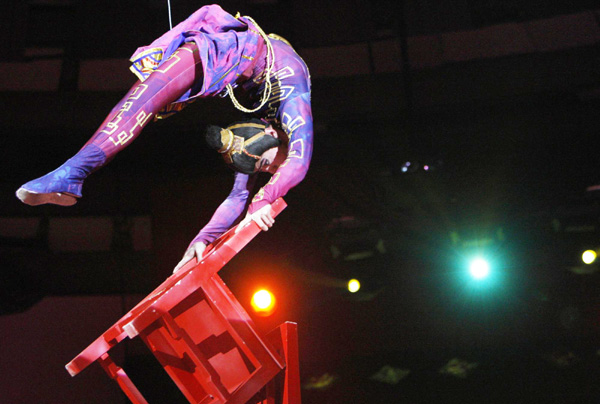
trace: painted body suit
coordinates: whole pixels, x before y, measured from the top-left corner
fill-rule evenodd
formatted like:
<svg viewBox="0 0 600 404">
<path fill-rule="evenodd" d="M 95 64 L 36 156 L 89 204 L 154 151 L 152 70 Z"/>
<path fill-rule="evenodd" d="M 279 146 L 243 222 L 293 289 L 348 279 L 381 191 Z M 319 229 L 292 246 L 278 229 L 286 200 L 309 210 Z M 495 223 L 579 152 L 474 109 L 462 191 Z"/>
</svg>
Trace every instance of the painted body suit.
<svg viewBox="0 0 600 404">
<path fill-rule="evenodd" d="M 257 116 L 280 126 L 288 136 L 288 150 L 287 159 L 277 170 L 266 185 L 260 189 L 253 199 L 248 209 L 249 213 L 253 212 L 283 196 L 293 187 L 303 180 L 309 167 L 313 145 L 313 126 L 310 99 L 310 77 L 307 67 L 289 44 L 283 40 L 271 38 L 275 54 L 275 68 L 271 77 L 272 93 L 266 105 L 256 112 Z M 192 242 L 200 241 L 208 244 L 229 228 L 243 212 L 250 193 L 254 186 L 257 174 L 249 175 L 236 172 L 233 190 L 219 207 L 209 222 L 200 232 Z M 266 59 L 262 58 L 257 61 L 251 80 L 241 85 L 259 100 L 264 85 L 263 71 Z"/>
<path fill-rule="evenodd" d="M 180 110 L 195 97 L 206 97 L 224 94 L 228 85 L 237 86 L 241 84 L 253 99 L 259 100 L 263 89 L 266 52 L 267 47 L 258 27 L 249 18 L 232 16 L 216 5 L 203 7 L 148 46 L 137 49 L 131 59 L 133 64 L 131 69 L 140 79 L 113 109 L 91 138 L 78 153 L 54 171 L 27 183 L 17 190 L 17 196 L 26 203 L 33 205 L 42 203 L 73 204 L 80 195 L 83 181 L 88 175 L 104 165 L 135 139 L 150 120 L 168 116 Z M 257 193 L 249 207 L 251 213 L 281 197 L 302 180 L 307 172 L 312 152 L 312 117 L 310 103 L 310 77 L 304 62 L 285 41 L 275 37 L 270 39 L 275 53 L 275 65 L 271 75 L 272 93 L 268 103 L 257 113 L 258 117 L 279 124 L 289 136 L 288 157 L 274 174 L 270 182 Z M 194 240 L 209 243 L 230 227 L 243 211 L 256 175 L 248 176 L 237 172 L 231 194 L 220 206 L 211 220 Z"/>
<path fill-rule="evenodd" d="M 223 93 L 227 83 L 231 82 L 245 70 L 249 60 L 253 60 L 256 54 L 263 56 L 258 56 L 250 79 L 241 85 L 258 107 L 264 85 L 264 74 L 266 61 L 264 45 L 250 22 L 245 21 L 250 27 L 249 31 L 240 31 L 239 20 L 229 21 L 226 33 L 219 32 L 207 41 L 207 32 L 216 31 L 208 29 L 207 23 L 233 18 L 216 6 L 208 6 L 202 8 L 180 24 L 148 46 L 140 48 L 134 53 L 132 70 L 142 79 L 154 69 L 154 60 L 167 57 L 184 42 L 194 41 L 199 46 L 204 68 L 204 80 L 201 87 L 197 84 L 159 114 L 159 118 L 181 109 L 193 98 L 199 96 L 210 96 Z M 274 35 L 269 35 L 274 50 L 275 64 L 271 76 L 272 92 L 267 104 L 254 114 L 258 117 L 281 127 L 288 136 L 288 157 L 274 174 L 271 179 L 254 197 L 248 209 L 249 214 L 283 196 L 293 187 L 303 180 L 309 167 L 313 144 L 313 127 L 310 95 L 311 87 L 309 71 L 302 59 L 286 41 Z M 233 188 L 227 198 L 218 208 L 209 222 L 194 239 L 191 244 L 199 241 L 209 244 L 230 228 L 243 212 L 256 181 L 257 174 L 249 175 L 236 172 Z M 246 39 L 244 51 L 239 55 L 240 46 L 236 47 L 231 44 L 244 43 L 242 39 Z M 219 43 L 223 35 L 229 36 L 227 42 Z M 228 53 L 226 58 L 216 56 Z"/>
<path fill-rule="evenodd" d="M 259 28 L 249 18 L 232 16 L 216 5 L 203 7 L 148 46 L 140 47 L 133 55 L 131 69 L 140 79 L 113 109 L 90 139 L 79 152 L 54 171 L 27 183 L 17 190 L 17 196 L 27 204 L 54 203 L 65 205 L 73 204 L 81 194 L 83 179 L 108 162 L 135 139 L 151 119 L 164 118 L 180 110 L 195 97 L 208 97 L 223 94 L 228 85 L 240 86 L 249 93 L 251 100 L 260 100 L 264 86 L 267 46 Z M 272 91 L 269 101 L 256 113 L 259 118 L 278 124 L 289 136 L 287 158 L 264 187 L 254 197 L 247 211 L 252 213 L 284 195 L 304 178 L 308 169 L 312 152 L 313 129 L 310 102 L 310 77 L 306 65 L 286 41 L 275 36 L 270 39 L 275 55 L 275 64 L 270 77 Z M 243 212 L 256 176 L 236 173 L 233 190 L 194 240 L 208 244 L 229 228 Z"/>
<path fill-rule="evenodd" d="M 256 58 L 251 77 L 241 85 L 258 107 L 264 87 L 266 57 L 264 41 L 250 21 L 235 18 L 225 12 L 218 6 L 206 6 L 146 47 L 139 48 L 131 58 L 133 64 L 131 70 L 143 81 L 157 70 L 164 70 L 170 57 L 186 42 L 196 42 L 203 70 L 203 80 L 194 82 L 191 87 L 174 102 L 162 109 L 156 116 L 160 118 L 168 116 L 180 110 L 194 97 L 204 97 L 222 94 L 228 82 L 235 86 L 238 78 Z M 310 97 L 310 78 L 308 69 L 303 61 L 286 41 L 276 36 L 270 36 L 275 58 L 275 64 L 270 78 L 272 90 L 269 100 L 256 114 L 259 118 L 280 126 L 288 136 L 288 153 L 285 161 L 272 176 L 270 180 L 254 197 L 248 209 L 251 213 L 283 196 L 293 187 L 303 180 L 308 169 L 312 153 L 313 131 Z M 257 174 L 249 175 L 236 172 L 233 189 L 192 243 L 199 241 L 209 244 L 229 228 L 243 212 L 255 183 Z"/>
</svg>

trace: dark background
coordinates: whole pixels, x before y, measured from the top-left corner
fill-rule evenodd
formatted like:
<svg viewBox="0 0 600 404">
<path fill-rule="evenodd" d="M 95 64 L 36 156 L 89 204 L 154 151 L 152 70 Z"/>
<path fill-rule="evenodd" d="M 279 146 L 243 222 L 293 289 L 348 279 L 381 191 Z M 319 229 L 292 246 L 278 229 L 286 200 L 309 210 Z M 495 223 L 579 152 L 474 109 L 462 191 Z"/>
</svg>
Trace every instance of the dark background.
<svg viewBox="0 0 600 404">
<path fill-rule="evenodd" d="M 575 1 L 560 5 L 539 1 L 311 1 L 221 1 L 225 10 L 253 16 L 267 32 L 276 32 L 291 41 L 312 70 L 315 141 L 313 161 L 307 178 L 285 198 L 289 206 L 269 232 L 260 235 L 220 273 L 245 308 L 254 286 L 263 283 L 274 289 L 280 304 L 273 318 L 255 318 L 260 329 L 269 330 L 285 320 L 299 322 L 303 398 L 305 403 L 590 403 L 598 401 L 600 306 L 598 273 L 581 274 L 579 255 L 585 248 L 598 248 L 599 192 L 588 188 L 600 182 L 598 166 L 600 87 L 600 12 L 595 1 Z M 86 61 L 123 59 L 168 29 L 166 1 L 138 0 L 127 2 L 73 1 L 9 1 L 1 16 L 0 64 L 2 72 L 0 217 L 41 219 L 36 238 L 2 234 L 2 323 L 5 336 L 38 305 L 88 297 L 145 295 L 167 277 L 190 241 L 230 190 L 232 175 L 204 145 L 201 130 L 208 123 L 223 124 L 240 117 L 227 99 L 200 99 L 173 118 L 150 124 L 132 146 L 85 182 L 84 197 L 73 207 L 27 207 L 13 196 L 18 186 L 57 167 L 86 141 L 126 89 L 82 90 L 81 71 Z M 111 217 L 114 221 L 133 216 L 149 217 L 152 224 L 152 249 L 134 252 L 127 242 L 115 242 L 109 252 L 53 252 L 42 224 L 60 217 Z M 133 347 L 124 358 L 151 402 L 178 402 L 170 384 L 152 373 L 152 360 Z M 60 61 L 59 81 L 51 90 L 19 89 L 12 82 L 24 65 Z M 495 256 L 492 279 L 477 284 L 467 277 L 464 261 L 477 248 Z M 410 371 L 403 379 L 393 384 L 371 379 L 384 366 Z M 356 262 L 332 258 L 331 245 L 345 252 L 374 251 L 374 257 Z M 174 24 L 201 6 L 202 2 L 172 1 Z M 345 56 L 332 66 L 330 56 L 355 46 L 368 49 L 366 60 Z M 477 365 L 463 375 L 442 370 L 451 358 Z M 505 28 L 521 27 L 527 35 L 518 39 L 485 35 Z M 364 281 L 361 294 L 349 295 L 344 284 L 353 275 Z M 58 359 L 66 363 L 93 340 L 84 338 Z M 102 71 L 97 81 L 127 75 L 125 62 L 123 71 Z M 313 381 L 329 373 L 332 382 L 318 389 Z M 28 380 L 17 378 L 12 388 L 28 390 Z M 395 44 L 395 53 L 377 51 L 382 44 Z M 35 344 L 55 343 L 53 337 L 40 335 Z M 26 395 L 12 395 L 10 403 L 27 403 Z M 28 363 L 27 352 L 10 352 Z M 100 324 L 100 332 L 119 317 Z M 374 248 L 381 239 L 385 254 Z M 538 35 L 543 25 L 552 35 Z M 20 373 L 13 367 L 2 372 Z"/>
</svg>

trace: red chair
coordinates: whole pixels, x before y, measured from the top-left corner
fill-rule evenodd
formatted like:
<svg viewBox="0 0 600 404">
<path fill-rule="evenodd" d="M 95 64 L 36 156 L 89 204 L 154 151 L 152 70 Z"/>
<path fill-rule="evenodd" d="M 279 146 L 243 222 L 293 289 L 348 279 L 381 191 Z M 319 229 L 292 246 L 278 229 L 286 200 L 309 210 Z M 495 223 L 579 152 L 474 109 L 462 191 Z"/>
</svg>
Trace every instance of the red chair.
<svg viewBox="0 0 600 404">
<path fill-rule="evenodd" d="M 256 224 L 252 222 L 235 233 L 236 228 L 231 229 L 209 246 L 201 262 L 193 260 L 171 276 L 70 362 L 65 367 L 73 377 L 94 362 L 98 362 L 134 404 L 148 403 L 122 368 L 115 364 L 108 354 L 109 350 L 126 338 L 140 337 L 190 403 L 203 404 L 300 404 L 300 390 L 297 327 L 295 323 L 287 322 L 266 336 L 260 337 L 251 319 L 218 275 L 216 273 L 261 231 Z M 272 216 L 278 215 L 287 205 L 281 198 L 272 204 Z"/>
</svg>

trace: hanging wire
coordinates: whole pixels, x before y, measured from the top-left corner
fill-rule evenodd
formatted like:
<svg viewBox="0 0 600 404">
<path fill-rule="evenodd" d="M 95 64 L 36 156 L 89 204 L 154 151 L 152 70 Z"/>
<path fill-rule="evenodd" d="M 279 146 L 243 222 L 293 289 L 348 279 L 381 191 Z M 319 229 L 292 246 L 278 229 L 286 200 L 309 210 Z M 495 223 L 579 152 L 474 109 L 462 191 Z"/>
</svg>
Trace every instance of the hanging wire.
<svg viewBox="0 0 600 404">
<path fill-rule="evenodd" d="M 167 0 L 168 9 L 169 21 L 169 26 L 171 30 L 173 28 L 172 23 L 171 6 L 170 0 Z"/>
</svg>

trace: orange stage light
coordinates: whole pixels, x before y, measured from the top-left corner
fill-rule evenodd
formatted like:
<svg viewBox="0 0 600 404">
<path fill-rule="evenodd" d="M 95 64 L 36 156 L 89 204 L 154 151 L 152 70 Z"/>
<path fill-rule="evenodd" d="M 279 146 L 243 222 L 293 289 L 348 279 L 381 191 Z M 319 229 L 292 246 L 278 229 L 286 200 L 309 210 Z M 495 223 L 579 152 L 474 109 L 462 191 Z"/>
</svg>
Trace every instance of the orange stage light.
<svg viewBox="0 0 600 404">
<path fill-rule="evenodd" d="M 265 289 L 261 289 L 253 294 L 251 301 L 251 305 L 256 314 L 263 316 L 270 316 L 275 311 L 276 301 L 275 296 L 269 291 Z"/>
</svg>

